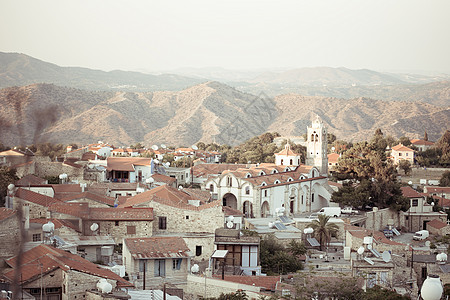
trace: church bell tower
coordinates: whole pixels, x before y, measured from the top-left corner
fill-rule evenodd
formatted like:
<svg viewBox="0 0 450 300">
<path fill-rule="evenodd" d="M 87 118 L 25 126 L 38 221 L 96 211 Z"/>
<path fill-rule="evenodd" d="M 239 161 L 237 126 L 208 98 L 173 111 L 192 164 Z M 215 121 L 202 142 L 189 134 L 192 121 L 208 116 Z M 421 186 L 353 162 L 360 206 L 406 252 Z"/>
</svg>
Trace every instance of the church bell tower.
<svg viewBox="0 0 450 300">
<path fill-rule="evenodd" d="M 312 125 L 307 127 L 307 148 L 306 165 L 313 166 L 317 167 L 320 171 L 320 173 L 326 175 L 328 172 L 327 145 L 327 130 L 322 121 L 318 115 L 312 123 Z"/>
</svg>

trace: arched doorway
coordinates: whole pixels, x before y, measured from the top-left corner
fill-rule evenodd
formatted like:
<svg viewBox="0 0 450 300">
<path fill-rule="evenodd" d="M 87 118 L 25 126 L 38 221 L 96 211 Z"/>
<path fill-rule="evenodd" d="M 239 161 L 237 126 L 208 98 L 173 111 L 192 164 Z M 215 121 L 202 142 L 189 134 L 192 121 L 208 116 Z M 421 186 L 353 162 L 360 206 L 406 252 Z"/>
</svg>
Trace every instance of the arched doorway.
<svg viewBox="0 0 450 300">
<path fill-rule="evenodd" d="M 261 210 L 261 217 L 267 217 L 270 213 L 270 209 L 269 204 L 266 200 L 262 205 Z"/>
<path fill-rule="evenodd" d="M 234 209 L 237 209 L 237 199 L 235 195 L 231 193 L 226 193 L 223 197 L 223 206 L 228 206 Z"/>
<path fill-rule="evenodd" d="M 245 201 L 243 204 L 243 211 L 244 217 L 249 218 L 253 218 L 253 216 L 252 203 L 249 201 Z"/>
</svg>

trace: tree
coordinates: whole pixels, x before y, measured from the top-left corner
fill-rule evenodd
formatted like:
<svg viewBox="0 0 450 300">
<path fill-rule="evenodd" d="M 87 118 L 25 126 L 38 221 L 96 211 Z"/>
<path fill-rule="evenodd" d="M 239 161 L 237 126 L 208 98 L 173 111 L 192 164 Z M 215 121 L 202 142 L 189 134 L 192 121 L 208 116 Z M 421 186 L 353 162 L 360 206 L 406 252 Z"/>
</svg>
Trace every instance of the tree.
<svg viewBox="0 0 450 300">
<path fill-rule="evenodd" d="M 399 143 L 404 144 L 402 145 L 407 146 L 411 145 L 410 139 L 407 137 L 403 136 L 399 138 Z"/>
<path fill-rule="evenodd" d="M 423 139 L 424 141 L 428 141 L 428 138 L 427 131 L 425 130 Z"/>
<path fill-rule="evenodd" d="M 446 131 L 437 142 L 436 141 L 435 147 L 441 151 L 441 155 L 439 161 L 440 165 L 445 166 L 449 166 L 450 164 L 450 130 L 446 130 Z"/>
<path fill-rule="evenodd" d="M 303 269 L 303 265 L 297 258 L 297 257 L 288 252 L 288 251 L 283 245 L 278 242 L 273 234 L 261 239 L 260 246 L 260 256 L 262 269 L 264 273 L 273 274 L 285 274 Z"/>
<path fill-rule="evenodd" d="M 350 182 L 345 182 L 341 188 L 340 188 L 332 194 L 332 201 L 340 204 L 343 206 L 350 206 L 357 207 L 363 210 L 367 206 L 371 204 L 371 198 L 370 194 L 371 188 L 371 181 L 367 180 L 363 180 L 356 186 Z"/>
<path fill-rule="evenodd" d="M 341 275 L 335 278 L 320 277 L 319 281 L 317 277 L 302 274 L 298 281 L 302 283 L 296 286 L 296 299 L 311 299 L 324 300 L 328 299 L 363 300 L 364 292 L 358 283 L 358 278 L 352 277 L 345 277 Z"/>
<path fill-rule="evenodd" d="M 411 163 L 409 161 L 405 160 L 401 160 L 399 163 L 399 168 L 403 170 L 406 176 L 407 175 L 411 172 L 412 169 L 411 168 Z"/>
<path fill-rule="evenodd" d="M 0 206 L 3 207 L 5 202 L 5 198 L 7 194 L 7 188 L 9 184 L 13 183 L 18 180 L 18 178 L 16 174 L 16 170 L 8 167 L 2 166 L 4 167 L 0 167 Z"/>
<path fill-rule="evenodd" d="M 410 300 L 410 298 L 406 296 L 403 296 L 399 294 L 394 291 L 383 288 L 379 286 L 375 286 L 367 289 L 362 298 L 364 300 L 377 300 L 381 299 L 386 300 Z"/>
<path fill-rule="evenodd" d="M 290 252 L 291 254 L 295 256 L 299 256 L 304 255 L 307 251 L 306 247 L 305 246 L 302 242 L 297 241 L 293 239 L 288 245 L 287 248 Z"/>
<path fill-rule="evenodd" d="M 322 250 L 324 244 L 328 244 L 329 240 L 330 242 L 331 236 L 335 235 L 339 229 L 337 225 L 333 223 L 328 223 L 331 217 L 323 214 L 319 214 L 318 216 L 318 220 L 314 220 L 307 226 L 314 229 L 314 236 L 319 238 L 320 250 Z"/>
<path fill-rule="evenodd" d="M 439 185 L 445 187 L 449 187 L 450 185 L 450 171 L 445 171 L 442 175 L 439 182 Z"/>
</svg>

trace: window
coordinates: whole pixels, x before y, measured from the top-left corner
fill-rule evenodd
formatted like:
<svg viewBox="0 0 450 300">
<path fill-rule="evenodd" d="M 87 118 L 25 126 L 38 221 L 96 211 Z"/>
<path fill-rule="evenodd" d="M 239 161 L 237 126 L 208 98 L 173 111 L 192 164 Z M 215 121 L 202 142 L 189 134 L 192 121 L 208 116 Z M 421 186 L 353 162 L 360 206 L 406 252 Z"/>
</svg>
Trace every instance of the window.
<svg viewBox="0 0 450 300">
<path fill-rule="evenodd" d="M 418 199 L 413 199 L 412 201 L 412 205 L 413 207 L 417 207 L 418 205 Z"/>
<path fill-rule="evenodd" d="M 229 175 L 227 178 L 227 186 L 230 187 L 232 186 L 232 179 Z"/>
<path fill-rule="evenodd" d="M 211 183 L 209 188 L 210 192 L 214 192 L 214 185 L 212 184 Z"/>
<path fill-rule="evenodd" d="M 167 217 L 163 216 L 162 216 L 158 218 L 158 223 L 159 229 L 163 230 L 167 229 Z"/>
<path fill-rule="evenodd" d="M 119 226 L 119 221 L 115 221 L 115 226 Z"/>
<path fill-rule="evenodd" d="M 136 226 L 127 226 L 127 234 L 131 234 L 132 235 L 136 234 Z"/>
<path fill-rule="evenodd" d="M 184 180 L 184 175 L 182 173 L 181 177 L 181 180 Z"/>
<path fill-rule="evenodd" d="M 405 153 L 405 156 L 408 156 L 408 153 Z"/>
<path fill-rule="evenodd" d="M 177 258 L 179 259 L 174 259 L 172 260 L 173 266 L 173 270 L 180 270 L 181 265 L 182 261 L 182 258 Z"/>
<path fill-rule="evenodd" d="M 293 159 L 290 159 L 290 165 L 293 165 Z"/>
<path fill-rule="evenodd" d="M 399 153 L 399 156 L 402 156 L 402 153 Z"/>
<path fill-rule="evenodd" d="M 266 198 L 268 194 L 267 190 L 264 190 L 264 195 Z"/>
<path fill-rule="evenodd" d="M 285 160 L 281 159 L 281 165 L 283 165 L 283 161 Z"/>
<path fill-rule="evenodd" d="M 33 234 L 32 237 L 33 242 L 41 241 L 41 235 L 40 233 L 38 234 Z"/>
<path fill-rule="evenodd" d="M 251 187 L 247 186 L 245 188 L 245 194 L 248 195 L 250 194 L 250 188 Z"/>
<path fill-rule="evenodd" d="M 196 256 L 201 256 L 202 252 L 202 246 L 197 245 L 196 248 Z"/>
<path fill-rule="evenodd" d="M 165 275 L 165 260 L 163 259 L 157 259 L 156 261 L 155 259 L 154 272 L 154 276 L 157 277 L 164 277 Z"/>
<path fill-rule="evenodd" d="M 189 220 L 189 215 L 186 215 L 185 218 L 187 220 Z"/>
<path fill-rule="evenodd" d="M 311 202 L 314 202 L 314 192 L 311 196 Z"/>
<path fill-rule="evenodd" d="M 143 272 L 147 271 L 147 260 L 145 260 L 141 259 L 140 261 L 139 259 L 139 272 Z"/>
<path fill-rule="evenodd" d="M 302 194 L 301 199 L 301 204 L 305 203 L 304 202 L 304 196 Z"/>
</svg>

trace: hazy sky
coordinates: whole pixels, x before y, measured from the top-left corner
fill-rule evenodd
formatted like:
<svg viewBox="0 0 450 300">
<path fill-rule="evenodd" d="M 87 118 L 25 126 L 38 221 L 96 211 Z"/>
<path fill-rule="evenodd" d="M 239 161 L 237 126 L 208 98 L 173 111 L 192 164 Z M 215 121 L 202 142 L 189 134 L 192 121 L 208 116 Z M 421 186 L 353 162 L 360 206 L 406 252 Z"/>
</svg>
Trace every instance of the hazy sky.
<svg viewBox="0 0 450 300">
<path fill-rule="evenodd" d="M 121 69 L 126 70 L 168 70 L 183 67 L 204 67 L 219 66 L 232 69 L 279 68 L 292 68 L 317 66 L 344 67 L 355 69 L 365 68 L 382 71 L 433 71 L 450 73 L 450 0 L 401 0 L 347 1 L 331 0 L 253 1 L 183 0 L 179 1 L 123 0 L 95 1 L 0 0 L 0 51 L 25 53 L 36 58 L 63 66 L 79 66 L 105 70 Z"/>
</svg>

